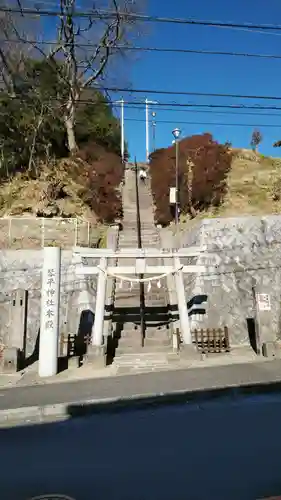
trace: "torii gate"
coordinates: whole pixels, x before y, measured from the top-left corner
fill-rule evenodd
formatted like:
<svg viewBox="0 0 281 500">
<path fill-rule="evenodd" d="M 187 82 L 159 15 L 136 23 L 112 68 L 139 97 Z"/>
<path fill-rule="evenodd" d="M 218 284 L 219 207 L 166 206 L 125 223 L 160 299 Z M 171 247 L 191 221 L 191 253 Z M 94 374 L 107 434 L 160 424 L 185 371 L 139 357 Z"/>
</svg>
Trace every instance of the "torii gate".
<svg viewBox="0 0 281 500">
<path fill-rule="evenodd" d="M 91 342 L 91 346 L 99 348 L 103 343 L 103 333 L 107 277 L 138 283 L 148 281 L 162 279 L 170 275 L 174 277 L 180 321 L 181 332 L 184 345 L 191 345 L 192 341 L 188 311 L 186 301 L 183 277 L 185 273 L 201 273 L 206 271 L 206 267 L 201 265 L 181 265 L 181 258 L 199 257 L 206 249 L 202 247 L 193 247 L 177 249 L 144 249 L 128 248 L 115 251 L 111 249 L 96 249 L 80 247 L 75 247 L 73 253 L 77 256 L 80 263 L 75 270 L 77 275 L 98 275 L 97 292 L 95 310 L 95 319 Z M 55 375 L 57 371 L 57 366 L 59 335 L 59 306 L 61 259 L 61 249 L 54 247 L 45 247 L 44 252 L 44 259 L 42 279 L 40 334 L 39 357 L 39 375 L 43 377 Z M 108 266 L 108 259 L 129 259 L 135 259 L 135 265 L 123 266 L 118 265 Z M 147 259 L 152 258 L 171 259 L 173 265 L 147 265 Z M 82 264 L 82 258 L 90 258 L 99 259 L 99 264 L 94 266 L 86 266 Z M 139 278 L 140 275 L 149 275 L 149 278 Z"/>
<path fill-rule="evenodd" d="M 145 249 L 127 248 L 116 251 L 108 249 L 95 249 L 75 248 L 73 252 L 81 258 L 81 266 L 76 268 L 76 273 L 80 275 L 98 275 L 97 291 L 95 313 L 95 320 L 92 338 L 92 345 L 97 346 L 101 346 L 103 341 L 103 335 L 104 313 L 106 297 L 106 288 L 107 276 L 119 279 L 122 281 L 138 282 L 136 283 L 162 279 L 169 275 L 173 275 L 175 279 L 175 286 L 179 312 L 181 331 L 184 343 L 188 345 L 193 343 L 192 342 L 188 312 L 185 295 L 183 275 L 186 273 L 200 273 L 205 271 L 207 267 L 200 265 L 182 265 L 180 259 L 189 257 L 198 257 L 206 249 L 197 247 L 192 247 L 175 250 L 167 249 Z M 108 266 L 108 259 L 127 259 L 129 258 L 137 260 L 135 265 L 113 266 Z M 158 258 L 172 259 L 173 265 L 147 265 L 147 259 Z M 82 266 L 82 258 L 100 258 L 100 265 L 92 266 Z M 152 277 L 146 278 L 139 278 L 138 275 L 149 275 Z"/>
</svg>

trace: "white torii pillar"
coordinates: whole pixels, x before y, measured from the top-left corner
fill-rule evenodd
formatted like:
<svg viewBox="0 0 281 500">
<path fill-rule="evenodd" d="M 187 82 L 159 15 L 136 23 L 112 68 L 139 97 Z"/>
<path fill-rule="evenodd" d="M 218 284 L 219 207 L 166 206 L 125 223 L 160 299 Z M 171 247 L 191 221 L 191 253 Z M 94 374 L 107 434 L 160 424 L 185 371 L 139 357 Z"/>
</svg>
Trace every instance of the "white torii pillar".
<svg viewBox="0 0 281 500">
<path fill-rule="evenodd" d="M 107 258 L 104 257 L 100 259 L 99 269 L 100 268 L 98 276 L 97 290 L 96 297 L 95 318 L 94 322 L 92 338 L 92 345 L 97 347 L 102 346 L 103 342 L 103 335 L 104 319 L 106 296 L 106 287 L 107 279 L 106 274 L 107 262 Z"/>
<path fill-rule="evenodd" d="M 185 345 L 192 345 L 192 339 L 188 312 L 185 293 L 184 285 L 183 272 L 180 270 L 175 273 L 175 279 L 176 289 L 178 304 L 178 309 L 179 313 L 181 330 L 183 339 Z M 174 257 L 174 261 L 175 269 L 180 269 L 180 261 L 179 257 Z"/>
<path fill-rule="evenodd" d="M 47 377 L 56 375 L 58 370 L 58 355 L 59 333 L 59 318 L 60 296 L 61 257 L 61 249 L 56 247 L 45 247 L 43 250 L 43 267 L 41 293 L 41 306 L 39 352 L 39 377 Z"/>
</svg>

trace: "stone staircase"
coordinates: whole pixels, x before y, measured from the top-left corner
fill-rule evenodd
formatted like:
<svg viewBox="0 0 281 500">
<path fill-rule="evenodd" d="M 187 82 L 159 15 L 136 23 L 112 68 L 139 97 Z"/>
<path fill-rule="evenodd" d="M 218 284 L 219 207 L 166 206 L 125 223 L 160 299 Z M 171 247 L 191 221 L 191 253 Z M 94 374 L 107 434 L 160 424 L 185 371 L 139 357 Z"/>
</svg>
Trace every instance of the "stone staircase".
<svg viewBox="0 0 281 500">
<path fill-rule="evenodd" d="M 151 289 L 148 291 L 148 283 L 145 284 L 145 321 L 146 327 L 144 345 L 142 345 L 142 335 L 140 323 L 140 288 L 138 282 L 130 289 L 130 283 L 123 283 L 122 288 L 116 287 L 113 317 L 114 333 L 113 342 L 114 346 L 113 363 L 120 372 L 144 371 L 151 370 L 168 369 L 173 361 L 178 359 L 177 354 L 172 351 L 172 337 L 169 325 L 169 315 L 166 292 L 166 283 L 163 279 L 160 287 L 155 281 L 151 282 Z M 123 225 L 123 230 L 120 234 L 119 241 L 119 248 L 137 248 L 137 226 L 135 180 L 135 173 L 131 171 L 126 171 L 125 184 L 123 188 L 123 208 L 124 212 Z M 154 224 L 153 207 L 153 202 L 148 179 L 147 185 L 139 185 L 140 212 L 142 244 L 142 248 L 158 248 L 160 243 L 157 229 Z M 135 265 L 135 259 L 120 259 L 118 265 Z M 148 265 L 158 265 L 157 259 L 147 259 Z"/>
</svg>

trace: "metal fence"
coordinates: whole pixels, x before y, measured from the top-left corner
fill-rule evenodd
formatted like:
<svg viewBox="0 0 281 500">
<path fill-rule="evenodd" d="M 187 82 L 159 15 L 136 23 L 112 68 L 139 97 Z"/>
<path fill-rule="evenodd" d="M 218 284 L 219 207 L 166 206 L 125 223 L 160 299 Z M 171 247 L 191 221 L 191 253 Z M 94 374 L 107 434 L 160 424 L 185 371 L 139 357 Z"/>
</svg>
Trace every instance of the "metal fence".
<svg viewBox="0 0 281 500">
<path fill-rule="evenodd" d="M 75 246 L 94 246 L 99 236 L 97 229 L 87 220 L 76 218 L 60 218 L 56 217 L 52 218 L 12 217 L 0 218 L 0 249 L 23 249 L 42 248 L 46 246 L 58 245 L 62 248 L 69 248 Z"/>
</svg>

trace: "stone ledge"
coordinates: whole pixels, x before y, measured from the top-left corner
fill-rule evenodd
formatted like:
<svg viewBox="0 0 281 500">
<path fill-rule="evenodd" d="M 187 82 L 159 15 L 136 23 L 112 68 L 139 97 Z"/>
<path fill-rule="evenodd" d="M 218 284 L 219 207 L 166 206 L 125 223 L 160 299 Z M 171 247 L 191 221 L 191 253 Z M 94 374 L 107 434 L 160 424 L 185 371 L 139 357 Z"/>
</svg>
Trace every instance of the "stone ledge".
<svg viewBox="0 0 281 500">
<path fill-rule="evenodd" d="M 0 373 L 8 374 L 12 374 L 17 372 L 19 371 L 21 367 L 22 357 L 22 353 L 20 349 L 12 347 L 8 347 L 3 350 L 3 351 L 2 355 L 0 359 Z"/>
<path fill-rule="evenodd" d="M 262 345 L 262 355 L 267 358 L 281 358 L 281 351 L 280 346 L 278 342 L 264 342 Z"/>
<path fill-rule="evenodd" d="M 91 366 L 95 369 L 105 368 L 106 364 L 106 346 L 104 345 L 102 346 L 88 346 L 88 351 L 86 355 L 84 356 L 83 365 L 87 365 Z"/>
<path fill-rule="evenodd" d="M 180 345 L 179 354 L 181 359 L 186 360 L 191 360 L 189 361 L 198 360 L 202 360 L 203 358 L 202 354 L 198 351 L 194 345 L 190 345 L 182 344 Z"/>
</svg>

